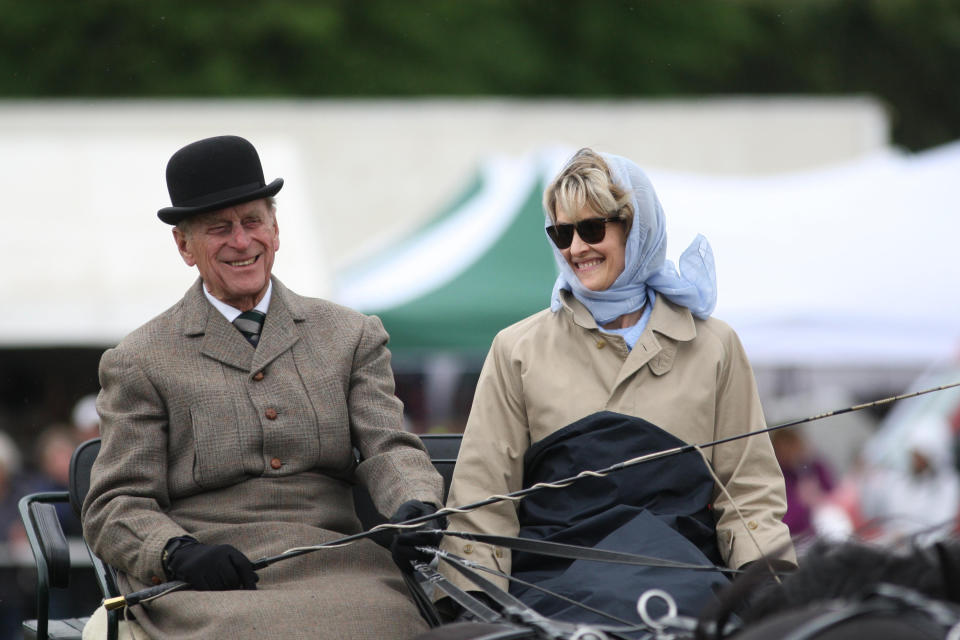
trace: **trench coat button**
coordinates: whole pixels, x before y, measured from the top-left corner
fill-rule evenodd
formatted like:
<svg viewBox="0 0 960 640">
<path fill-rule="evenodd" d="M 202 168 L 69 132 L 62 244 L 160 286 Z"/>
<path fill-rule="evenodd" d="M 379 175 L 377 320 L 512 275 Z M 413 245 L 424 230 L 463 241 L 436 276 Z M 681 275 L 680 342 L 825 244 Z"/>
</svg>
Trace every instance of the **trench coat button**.
<svg viewBox="0 0 960 640">
<path fill-rule="evenodd" d="M 282 467 L 282 463 L 280 459 L 275 457 L 270 460 L 270 465 L 274 470 L 278 470 Z"/>
<path fill-rule="evenodd" d="M 750 520 L 747 524 L 748 527 L 752 530 L 754 530 L 758 528 L 758 523 L 754 520 Z"/>
<path fill-rule="evenodd" d="M 464 554 L 471 554 L 473 551 L 473 545 L 468 543 L 464 545 L 463 550 Z"/>
<path fill-rule="evenodd" d="M 268 408 L 265 412 L 265 417 L 270 420 L 275 420 L 278 416 L 278 415 L 277 411 L 272 408 Z"/>
<path fill-rule="evenodd" d="M 498 558 L 503 558 L 503 550 L 500 548 L 496 548 L 495 552 L 495 556 Z"/>
<path fill-rule="evenodd" d="M 264 379 L 265 375 L 263 371 L 257 371 L 253 376 L 253 380 L 258 381 L 260 381 Z"/>
<path fill-rule="evenodd" d="M 602 339 L 600 339 L 596 341 L 596 347 L 599 349 L 603 349 L 606 345 L 606 341 Z"/>
<path fill-rule="evenodd" d="M 158 585 L 162 583 L 161 577 L 155 575 L 151 577 L 151 581 L 153 585 Z"/>
</svg>

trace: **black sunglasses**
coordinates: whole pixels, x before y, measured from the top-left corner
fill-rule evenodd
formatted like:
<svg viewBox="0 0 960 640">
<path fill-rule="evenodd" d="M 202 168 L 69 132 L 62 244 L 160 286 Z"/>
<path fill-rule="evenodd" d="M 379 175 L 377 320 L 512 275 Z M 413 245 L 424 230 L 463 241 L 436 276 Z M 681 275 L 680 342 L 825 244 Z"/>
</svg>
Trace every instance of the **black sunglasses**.
<svg viewBox="0 0 960 640">
<path fill-rule="evenodd" d="M 605 236 L 606 224 L 614 222 L 619 223 L 625 222 L 624 217 L 596 217 L 581 220 L 574 224 L 567 223 L 552 225 L 546 227 L 547 234 L 557 247 L 562 250 L 571 246 L 573 239 L 574 229 L 584 243 L 591 244 L 602 242 Z"/>
</svg>

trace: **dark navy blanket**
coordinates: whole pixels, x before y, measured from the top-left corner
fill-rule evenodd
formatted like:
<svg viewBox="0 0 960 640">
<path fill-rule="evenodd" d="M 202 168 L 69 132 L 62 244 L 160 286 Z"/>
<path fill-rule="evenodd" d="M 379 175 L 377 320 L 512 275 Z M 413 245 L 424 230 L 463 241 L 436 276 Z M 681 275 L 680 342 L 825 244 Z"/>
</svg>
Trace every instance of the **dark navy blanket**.
<svg viewBox="0 0 960 640">
<path fill-rule="evenodd" d="M 714 482 L 699 453 L 693 451 L 643 463 L 600 478 L 585 478 L 564 489 L 540 491 L 524 498 L 518 508 L 521 537 L 627 552 L 702 565 L 721 565 L 711 505 Z M 674 597 L 681 615 L 697 616 L 718 587 L 729 582 L 720 571 L 648 567 L 554 558 L 523 552 L 513 552 L 513 575 L 624 619 L 640 622 L 636 608 L 639 597 L 650 588 L 664 589 Z M 580 420 L 531 445 L 524 458 L 524 486 L 563 479 L 587 469 L 600 469 L 624 460 L 687 444 L 643 419 L 612 412 L 599 412 Z M 554 618 L 571 621 L 615 623 L 528 587 L 511 582 L 511 592 L 539 612 Z"/>
</svg>

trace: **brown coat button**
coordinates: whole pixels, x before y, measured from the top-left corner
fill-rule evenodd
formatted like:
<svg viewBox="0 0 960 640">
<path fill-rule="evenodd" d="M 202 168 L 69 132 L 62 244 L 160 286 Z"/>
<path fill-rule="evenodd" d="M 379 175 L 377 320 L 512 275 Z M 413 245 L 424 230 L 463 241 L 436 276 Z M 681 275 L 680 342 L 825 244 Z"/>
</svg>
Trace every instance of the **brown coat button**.
<svg viewBox="0 0 960 640">
<path fill-rule="evenodd" d="M 253 380 L 258 381 L 260 381 L 264 379 L 265 375 L 263 371 L 257 371 L 253 376 Z"/>
<path fill-rule="evenodd" d="M 151 581 L 153 585 L 158 585 L 162 583 L 162 581 L 160 577 L 155 575 L 151 577 Z"/>
<path fill-rule="evenodd" d="M 464 554 L 471 554 L 473 551 L 473 545 L 468 543 L 463 546 L 463 550 Z"/>
<path fill-rule="evenodd" d="M 278 415 L 277 411 L 272 408 L 268 408 L 265 412 L 265 416 L 270 420 L 275 420 L 278 416 Z"/>
<path fill-rule="evenodd" d="M 602 339 L 600 339 L 596 341 L 596 347 L 599 349 L 603 349 L 606 345 L 606 341 Z"/>
<path fill-rule="evenodd" d="M 280 459 L 275 457 L 271 460 L 270 464 L 273 469 L 276 470 L 280 469 L 282 467 L 282 463 Z"/>
</svg>

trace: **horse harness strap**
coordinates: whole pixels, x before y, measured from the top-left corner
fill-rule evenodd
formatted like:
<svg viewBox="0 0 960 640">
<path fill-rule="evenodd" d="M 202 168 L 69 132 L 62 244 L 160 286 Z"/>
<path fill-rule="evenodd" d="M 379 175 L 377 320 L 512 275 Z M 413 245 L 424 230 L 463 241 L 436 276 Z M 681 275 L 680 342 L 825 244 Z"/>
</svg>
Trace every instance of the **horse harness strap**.
<svg viewBox="0 0 960 640">
<path fill-rule="evenodd" d="M 447 562 L 452 567 L 477 585 L 495 602 L 502 608 L 507 618 L 519 618 L 526 622 L 538 622 L 553 627 L 554 623 L 536 612 L 527 605 L 509 593 L 505 591 L 470 568 L 468 562 L 458 556 L 438 550 L 438 556 Z"/>
<path fill-rule="evenodd" d="M 737 573 L 741 571 L 708 564 L 696 564 L 651 557 L 632 553 L 527 538 L 471 533 L 446 530 L 443 534 L 449 536 L 503 547 L 508 549 L 576 560 L 585 560 L 642 566 L 710 571 L 722 571 L 728 573 Z"/>
<path fill-rule="evenodd" d="M 464 591 L 449 581 L 433 567 L 421 562 L 414 565 L 415 570 L 430 584 L 443 592 L 477 619 L 489 623 L 501 621 L 502 616 L 477 598 Z"/>
<path fill-rule="evenodd" d="M 579 606 L 617 622 L 617 625 L 567 622 L 546 617 L 479 574 L 477 570 L 501 575 L 512 581 L 516 579 L 442 550 L 430 549 L 433 553 L 475 584 L 489 599 L 502 608 L 502 612 L 494 612 L 475 596 L 458 588 L 429 566 L 421 563 L 415 567 L 426 579 L 469 611 L 478 604 L 484 609 L 495 614 L 496 619 L 480 618 L 483 622 L 494 622 L 518 625 L 523 628 L 536 630 L 538 638 L 554 640 L 607 640 L 615 638 L 632 638 L 638 632 L 647 632 L 646 638 L 661 640 L 672 640 L 679 631 L 686 637 L 696 628 L 696 620 L 675 615 L 675 606 L 669 594 L 657 590 L 653 597 L 661 597 L 673 612 L 656 621 L 646 611 L 646 607 L 637 606 L 643 623 L 634 623 L 616 617 L 583 604 Z M 546 594 L 560 598 L 572 604 L 578 603 L 546 589 L 517 580 Z"/>
</svg>

